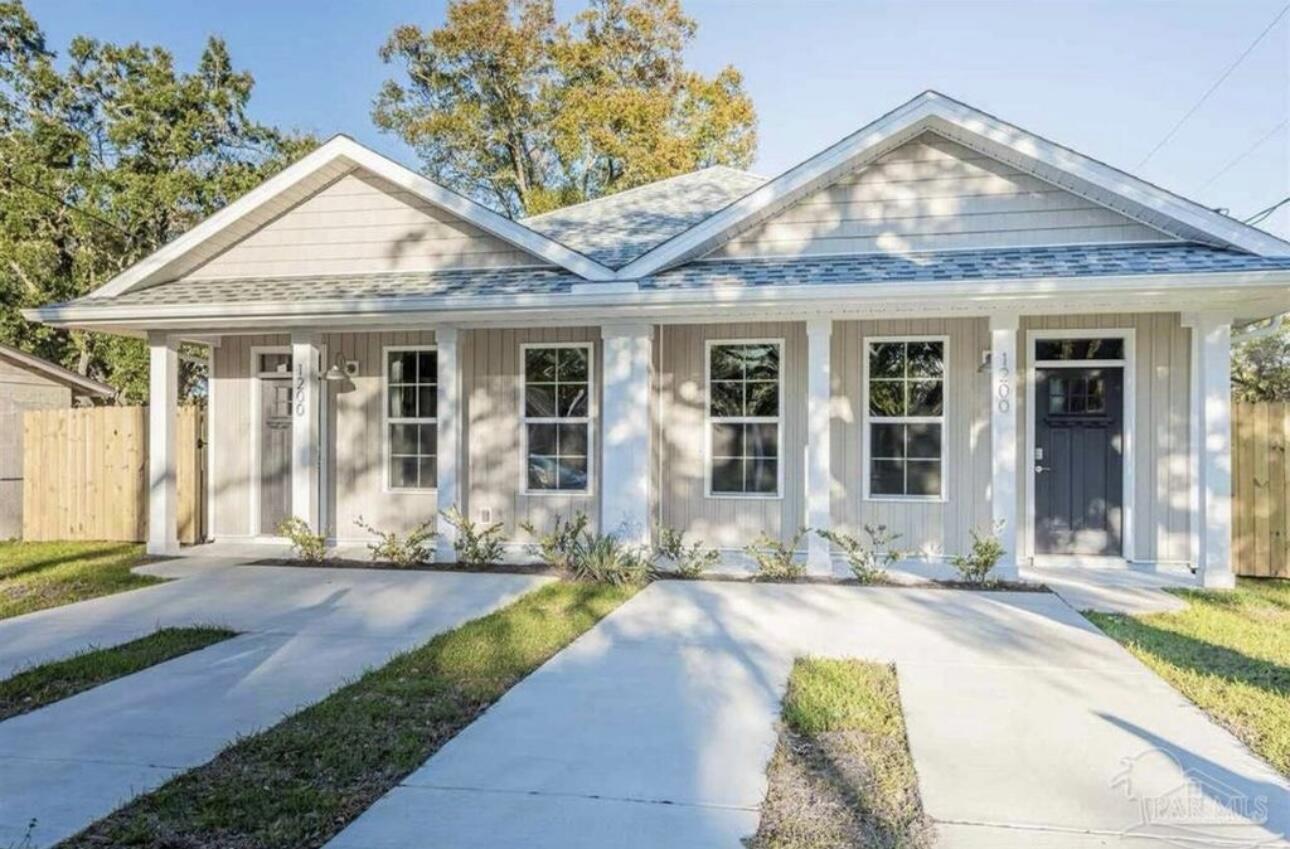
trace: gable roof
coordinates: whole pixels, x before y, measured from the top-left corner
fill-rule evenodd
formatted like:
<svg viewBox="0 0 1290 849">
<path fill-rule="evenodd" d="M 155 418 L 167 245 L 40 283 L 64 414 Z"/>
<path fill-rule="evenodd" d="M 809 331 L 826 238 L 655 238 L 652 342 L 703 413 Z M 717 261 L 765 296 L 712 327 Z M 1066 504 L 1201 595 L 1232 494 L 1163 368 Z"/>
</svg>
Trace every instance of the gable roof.
<svg viewBox="0 0 1290 849">
<path fill-rule="evenodd" d="M 120 274 L 94 292 L 93 296 L 113 296 L 176 278 L 219 253 L 338 178 L 356 169 L 365 169 L 511 245 L 590 280 L 609 280 L 614 272 L 582 254 L 441 186 L 345 136 L 335 136 L 306 156 Z"/>
<path fill-rule="evenodd" d="M 764 184 L 767 178 L 725 166 L 713 166 L 520 220 L 525 226 L 573 248 L 610 268 L 619 268 Z"/>
<path fill-rule="evenodd" d="M 37 373 L 47 378 L 67 386 L 72 390 L 74 395 L 86 395 L 103 398 L 110 398 L 116 393 L 114 388 L 49 361 L 8 345 L 0 344 L 0 359 L 4 359 L 28 371 Z"/>
<path fill-rule="evenodd" d="M 1290 244 L 1254 227 L 1242 223 L 934 91 L 927 91 L 618 269 L 619 279 L 638 279 L 702 256 L 728 239 L 851 171 L 862 168 L 887 152 L 925 132 L 933 132 L 1183 240 L 1262 255 L 1290 256 Z"/>
</svg>

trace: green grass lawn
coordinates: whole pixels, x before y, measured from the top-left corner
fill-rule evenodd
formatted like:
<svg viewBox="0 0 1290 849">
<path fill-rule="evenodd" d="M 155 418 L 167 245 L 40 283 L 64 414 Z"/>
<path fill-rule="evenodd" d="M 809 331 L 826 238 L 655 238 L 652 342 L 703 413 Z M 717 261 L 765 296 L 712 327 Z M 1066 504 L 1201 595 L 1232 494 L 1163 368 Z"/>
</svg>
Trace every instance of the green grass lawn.
<svg viewBox="0 0 1290 849">
<path fill-rule="evenodd" d="M 798 659 L 791 673 L 782 708 L 780 739 L 768 769 L 768 790 L 757 835 L 748 843 L 750 849 L 850 849 L 857 847 L 918 849 L 932 845 L 932 826 L 922 810 L 912 758 L 909 753 L 895 670 L 892 666 L 860 660 Z"/>
<path fill-rule="evenodd" d="M 163 579 L 133 574 L 130 570 L 143 557 L 143 546 L 130 543 L 96 542 L 0 542 L 0 619 L 7 618 L 87 599 L 159 583 Z"/>
<path fill-rule="evenodd" d="M 531 592 L 510 605 L 436 637 L 267 730 L 236 743 L 209 762 L 140 797 L 61 845 L 70 847 L 139 846 L 197 849 L 298 849 L 321 846 L 459 732 L 506 691 L 637 592 L 637 588 L 561 582 Z"/>
<path fill-rule="evenodd" d="M 28 669 L 0 682 L 0 721 L 34 710 L 102 684 L 235 636 L 235 632 L 223 628 L 203 627 L 164 628 L 142 638 L 118 646 L 90 650 L 69 658 L 44 664 Z"/>
<path fill-rule="evenodd" d="M 1189 603 L 1181 612 L 1134 616 L 1086 613 L 1091 620 L 1257 752 L 1283 774 L 1290 777 L 1290 582 L 1265 579 L 1240 579 L 1236 591 L 1171 590 Z"/>
</svg>

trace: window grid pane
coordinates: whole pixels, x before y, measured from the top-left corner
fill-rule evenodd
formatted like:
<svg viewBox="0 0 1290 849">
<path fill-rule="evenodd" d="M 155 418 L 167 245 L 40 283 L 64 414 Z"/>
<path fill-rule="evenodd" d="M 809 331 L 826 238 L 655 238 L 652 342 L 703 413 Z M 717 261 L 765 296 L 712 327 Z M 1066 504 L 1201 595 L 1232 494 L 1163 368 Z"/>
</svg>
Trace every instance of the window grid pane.
<svg viewBox="0 0 1290 849">
<path fill-rule="evenodd" d="M 943 493 L 942 469 L 944 453 L 945 342 L 938 340 L 896 341 L 870 341 L 868 348 L 867 398 L 869 457 L 868 463 L 869 491 L 872 496 L 939 498 Z"/>
<path fill-rule="evenodd" d="M 590 402 L 591 383 L 590 348 L 584 345 L 526 348 L 525 355 L 524 415 L 526 448 L 526 486 L 529 491 L 585 491 L 589 488 Z"/>
<path fill-rule="evenodd" d="M 437 485 L 437 353 L 431 350 L 391 350 L 386 353 L 386 397 L 387 413 L 386 442 L 388 458 L 388 481 L 390 489 L 434 489 Z"/>
<path fill-rule="evenodd" d="M 777 495 L 779 490 L 780 382 L 781 353 L 779 343 L 733 343 L 710 346 L 708 356 L 709 480 L 711 493 L 727 495 Z"/>
</svg>

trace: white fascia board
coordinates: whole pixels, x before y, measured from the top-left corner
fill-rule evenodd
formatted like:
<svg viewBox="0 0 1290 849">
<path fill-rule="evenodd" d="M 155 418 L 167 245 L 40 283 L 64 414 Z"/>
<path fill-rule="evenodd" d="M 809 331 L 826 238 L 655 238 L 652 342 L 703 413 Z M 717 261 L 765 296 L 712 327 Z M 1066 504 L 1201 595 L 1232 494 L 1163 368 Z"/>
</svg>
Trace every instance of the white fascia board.
<svg viewBox="0 0 1290 849">
<path fill-rule="evenodd" d="M 833 175 L 859 168 L 886 152 L 894 144 L 914 137 L 925 130 L 950 127 L 1010 149 L 1019 156 L 1053 167 L 1124 199 L 1126 204 L 1142 206 L 1190 229 L 1210 235 L 1216 243 L 1264 256 L 1290 256 L 1290 243 L 1242 223 L 1074 151 L 1037 136 L 941 94 L 929 90 L 769 182 L 738 201 L 642 255 L 617 272 L 620 279 L 642 278 L 684 262 L 717 246 L 724 237 L 784 207 Z"/>
<path fill-rule="evenodd" d="M 90 297 L 112 297 L 156 281 L 157 273 L 239 220 L 332 163 L 343 160 L 370 171 L 470 223 L 513 246 L 591 280 L 600 281 L 614 279 L 613 271 L 559 243 L 518 224 L 469 199 L 439 185 L 345 136 L 335 136 L 312 152 L 126 270 L 92 293 Z"/>
</svg>

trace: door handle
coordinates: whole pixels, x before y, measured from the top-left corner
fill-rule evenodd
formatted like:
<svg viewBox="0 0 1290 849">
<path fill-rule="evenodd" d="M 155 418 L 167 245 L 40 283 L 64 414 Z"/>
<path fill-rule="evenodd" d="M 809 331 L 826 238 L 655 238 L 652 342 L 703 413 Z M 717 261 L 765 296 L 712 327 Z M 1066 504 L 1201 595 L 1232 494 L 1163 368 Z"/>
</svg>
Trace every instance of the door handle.
<svg viewBox="0 0 1290 849">
<path fill-rule="evenodd" d="M 1036 464 L 1034 468 L 1035 473 L 1041 473 L 1047 471 L 1048 467 L 1044 466 L 1041 464 Z"/>
</svg>

